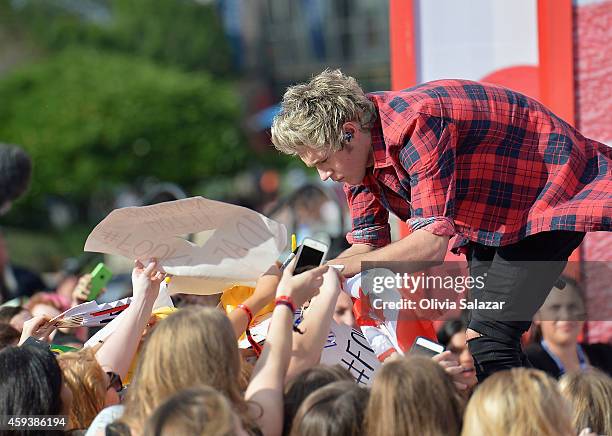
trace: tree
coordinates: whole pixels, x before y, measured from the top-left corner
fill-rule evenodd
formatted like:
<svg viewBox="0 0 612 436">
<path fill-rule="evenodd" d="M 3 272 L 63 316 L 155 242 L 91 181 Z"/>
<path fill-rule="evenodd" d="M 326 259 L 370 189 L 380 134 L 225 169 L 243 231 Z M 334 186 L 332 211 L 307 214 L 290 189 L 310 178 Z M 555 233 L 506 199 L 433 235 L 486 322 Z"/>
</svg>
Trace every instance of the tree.
<svg viewBox="0 0 612 436">
<path fill-rule="evenodd" d="M 230 175 L 244 168 L 250 155 L 239 128 L 240 110 L 239 99 L 229 84 L 204 73 L 187 73 L 156 65 L 146 60 L 83 49 L 69 49 L 61 54 L 14 72 L 0 81 L 0 137 L 3 141 L 22 145 L 33 156 L 34 170 L 32 187 L 28 198 L 31 206 L 41 206 L 44 194 L 57 195 L 85 202 L 92 192 L 110 189 L 116 184 L 130 182 L 147 175 L 178 183 L 188 189 L 202 179 Z"/>
<path fill-rule="evenodd" d="M 214 4 L 202 4 L 192 0 L 132 0 L 88 1 L 90 9 L 84 9 L 84 3 L 46 0 L 30 0 L 14 12 L 14 17 L 33 37 L 38 44 L 50 51 L 59 51 L 76 45 L 87 46 L 101 50 L 109 50 L 146 57 L 161 64 L 178 67 L 185 70 L 205 70 L 217 75 L 228 74 L 232 68 L 229 46 Z"/>
</svg>

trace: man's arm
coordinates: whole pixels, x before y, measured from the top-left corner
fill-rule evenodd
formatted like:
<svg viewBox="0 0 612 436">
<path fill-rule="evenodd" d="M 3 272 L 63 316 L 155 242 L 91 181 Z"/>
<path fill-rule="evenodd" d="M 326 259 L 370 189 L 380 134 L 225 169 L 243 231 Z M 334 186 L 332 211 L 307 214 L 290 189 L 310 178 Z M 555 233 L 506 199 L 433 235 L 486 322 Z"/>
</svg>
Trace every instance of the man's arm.
<svg viewBox="0 0 612 436">
<path fill-rule="evenodd" d="M 407 223 L 411 230 L 410 234 L 401 240 L 370 252 L 329 262 L 346 265 L 342 273 L 346 276 L 356 275 L 361 269 L 361 261 L 391 262 L 386 267 L 396 272 L 411 273 L 427 266 L 431 266 L 431 262 L 440 263 L 444 260 L 450 237 L 456 234 L 453 219 L 455 208 L 453 178 L 455 171 L 455 149 L 457 141 L 457 135 L 455 126 L 439 118 L 422 116 L 418 119 L 416 127 L 408 125 L 404 131 L 403 148 L 400 154 L 401 162 L 406 171 L 406 177 L 410 179 L 411 216 Z M 349 202 L 354 223 L 378 224 L 382 221 L 369 219 L 369 207 L 380 205 L 367 203 Z M 361 206 L 359 213 L 355 214 L 353 210 L 354 206 Z"/>
<path fill-rule="evenodd" d="M 365 244 L 359 244 L 357 243 L 352 245 L 347 249 L 340 253 L 335 259 L 340 259 L 350 257 L 357 255 L 368 253 L 376 249 L 375 247 Z"/>
<path fill-rule="evenodd" d="M 371 250 L 348 257 L 343 255 L 353 248 L 353 246 L 340 255 L 344 256 L 327 262 L 331 264 L 340 264 L 346 266 L 342 272 L 345 277 L 352 277 L 361 271 L 361 262 L 369 261 L 374 262 L 390 262 L 384 266 L 397 273 L 414 272 L 426 265 L 431 265 L 431 262 L 440 263 L 444 260 L 448 246 L 449 237 L 436 235 L 424 229 L 419 229 L 400 240 L 378 249 Z"/>
</svg>

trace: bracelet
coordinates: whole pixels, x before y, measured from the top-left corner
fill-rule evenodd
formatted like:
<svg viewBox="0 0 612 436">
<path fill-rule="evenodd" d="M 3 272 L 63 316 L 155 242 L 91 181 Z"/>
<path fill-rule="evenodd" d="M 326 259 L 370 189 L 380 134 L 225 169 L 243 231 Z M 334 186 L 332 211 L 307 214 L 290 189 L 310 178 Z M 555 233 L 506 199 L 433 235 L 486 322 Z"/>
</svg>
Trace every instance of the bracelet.
<svg viewBox="0 0 612 436">
<path fill-rule="evenodd" d="M 255 341 L 250 332 L 249 327 L 253 320 L 253 314 L 249 307 L 243 304 L 240 304 L 236 306 L 237 309 L 241 309 L 247 314 L 248 318 L 247 328 L 245 332 L 248 340 L 254 351 L 257 357 L 259 357 L 262 351 L 261 346 Z"/>
<path fill-rule="evenodd" d="M 240 304 L 236 306 L 237 309 L 241 309 L 246 313 L 248 317 L 248 321 L 247 326 L 250 326 L 253 320 L 253 314 L 249 307 L 243 304 Z"/>
<path fill-rule="evenodd" d="M 296 308 L 295 304 L 292 298 L 288 296 L 280 296 L 275 299 L 275 306 L 279 305 L 284 305 L 288 307 L 289 307 L 293 314 L 295 312 Z"/>
<path fill-rule="evenodd" d="M 295 304 L 292 298 L 288 296 L 280 296 L 275 299 L 275 306 L 282 305 L 286 306 L 293 312 L 291 313 L 295 313 L 296 309 L 296 308 Z M 295 324 L 292 324 L 292 330 L 295 332 L 300 334 L 300 335 L 304 333 L 303 331 L 298 328 Z"/>
</svg>

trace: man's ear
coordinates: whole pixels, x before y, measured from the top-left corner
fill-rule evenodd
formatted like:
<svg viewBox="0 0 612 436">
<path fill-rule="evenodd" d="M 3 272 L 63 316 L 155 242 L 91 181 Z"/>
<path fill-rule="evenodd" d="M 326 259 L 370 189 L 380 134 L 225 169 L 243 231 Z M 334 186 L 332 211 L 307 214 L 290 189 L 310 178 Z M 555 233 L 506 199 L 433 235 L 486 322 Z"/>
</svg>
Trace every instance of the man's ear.
<svg viewBox="0 0 612 436">
<path fill-rule="evenodd" d="M 360 135 L 362 132 L 356 122 L 350 121 L 352 122 L 345 122 L 342 127 L 342 136 L 343 140 L 342 142 L 343 146 L 348 152 L 352 152 L 355 146 L 360 143 Z"/>
<path fill-rule="evenodd" d="M 353 121 L 348 121 L 350 122 L 345 122 L 342 127 L 343 133 L 344 134 L 348 134 L 352 135 L 353 138 L 361 131 L 359 127 L 358 123 L 357 123 Z"/>
</svg>

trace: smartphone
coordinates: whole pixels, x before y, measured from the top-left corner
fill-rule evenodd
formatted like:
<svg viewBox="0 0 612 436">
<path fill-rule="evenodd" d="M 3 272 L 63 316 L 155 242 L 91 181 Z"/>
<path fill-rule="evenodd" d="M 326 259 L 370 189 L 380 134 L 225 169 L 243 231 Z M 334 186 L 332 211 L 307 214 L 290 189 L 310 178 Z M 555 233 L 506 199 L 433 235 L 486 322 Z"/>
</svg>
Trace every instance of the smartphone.
<svg viewBox="0 0 612 436">
<path fill-rule="evenodd" d="M 424 354 L 430 357 L 432 357 L 443 352 L 444 350 L 444 346 L 440 344 L 421 336 L 418 336 L 415 340 L 409 352 L 420 354 Z"/>
<path fill-rule="evenodd" d="M 105 287 L 112 277 L 112 272 L 106 267 L 104 263 L 99 263 L 94 269 L 91 274 L 91 283 L 90 290 L 88 296 L 87 301 L 92 301 L 96 299 L 104 287 Z"/>
<path fill-rule="evenodd" d="M 310 238 L 305 238 L 298 250 L 296 255 L 297 259 L 294 274 L 298 274 L 320 266 L 324 261 L 326 257 L 328 249 L 328 245 Z"/>
</svg>

